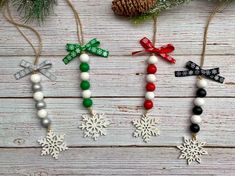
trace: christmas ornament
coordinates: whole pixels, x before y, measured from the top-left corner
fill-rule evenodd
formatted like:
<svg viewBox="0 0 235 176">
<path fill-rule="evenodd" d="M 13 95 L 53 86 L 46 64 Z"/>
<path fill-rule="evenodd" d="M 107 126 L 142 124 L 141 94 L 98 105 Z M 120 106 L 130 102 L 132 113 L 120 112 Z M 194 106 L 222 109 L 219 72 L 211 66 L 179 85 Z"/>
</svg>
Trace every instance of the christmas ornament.
<svg viewBox="0 0 235 176">
<path fill-rule="evenodd" d="M 201 159 L 200 156 L 208 154 L 206 150 L 203 148 L 206 144 L 205 142 L 201 142 L 195 139 L 194 140 L 190 139 L 184 138 L 184 143 L 181 145 L 176 147 L 182 152 L 180 153 L 182 153 L 179 158 L 182 159 L 186 159 L 189 166 L 192 162 L 196 162 L 201 163 Z"/>
<path fill-rule="evenodd" d="M 150 141 L 151 136 L 156 136 L 160 135 L 159 129 L 155 126 L 158 124 L 158 119 L 156 118 L 151 118 L 146 114 L 141 116 L 143 117 L 141 119 L 133 120 L 133 125 L 134 125 L 136 129 L 133 134 L 134 137 L 140 137 L 142 138 L 145 143 L 146 141 L 146 143 Z"/>
<path fill-rule="evenodd" d="M 203 107 L 205 103 L 204 97 L 205 98 L 207 94 L 206 88 L 207 86 L 207 81 L 204 79 L 209 79 L 216 82 L 220 83 L 224 83 L 225 78 L 219 75 L 219 68 L 207 69 L 201 69 L 204 65 L 206 48 L 207 44 L 207 38 L 208 34 L 209 26 L 213 18 L 216 14 L 216 13 L 221 11 L 221 9 L 224 9 L 224 3 L 219 3 L 219 5 L 214 9 L 207 22 L 207 24 L 204 33 L 203 49 L 202 53 L 200 66 L 195 63 L 191 61 L 187 62 L 186 67 L 189 70 L 183 71 L 176 71 L 175 74 L 176 77 L 195 76 L 197 76 L 197 80 L 196 85 L 197 89 L 196 93 L 196 97 L 194 101 L 194 106 L 192 110 L 192 115 L 190 119 L 191 123 L 190 127 L 189 128 L 192 133 L 192 139 L 190 139 L 184 138 L 184 142 L 182 145 L 178 146 L 178 149 L 181 150 L 181 154 L 179 158 L 182 159 L 186 159 L 189 166 L 192 162 L 196 162 L 201 163 L 200 155 L 201 156 L 207 154 L 207 152 L 202 148 L 204 147 L 206 143 L 204 142 L 200 142 L 197 138 L 197 134 L 200 130 L 200 124 L 202 123 L 202 119 L 201 116 L 203 112 Z"/>
<path fill-rule="evenodd" d="M 58 3 L 57 2 L 56 0 L 0 0 L 0 7 L 3 6 L 8 2 L 12 4 L 18 12 L 20 17 L 21 17 L 24 22 L 38 21 L 40 23 L 44 21 L 46 17 L 48 17 L 53 11 L 54 6 Z"/>
<path fill-rule="evenodd" d="M 58 156 L 61 151 L 64 151 L 68 149 L 68 148 L 64 142 L 64 136 L 66 135 L 56 135 L 51 131 L 50 130 L 47 134 L 47 136 L 45 138 L 38 140 L 38 143 L 42 146 L 42 150 L 41 154 L 42 156 L 46 155 L 50 155 L 56 159 L 58 159 Z"/>
<path fill-rule="evenodd" d="M 106 129 L 110 124 L 105 117 L 104 114 L 93 114 L 90 118 L 90 116 L 85 114 L 85 115 L 82 116 L 82 124 L 78 127 L 82 129 L 84 133 L 84 137 L 90 137 L 94 139 L 94 140 L 98 140 L 96 139 L 101 136 L 105 136 L 106 134 Z"/>
<path fill-rule="evenodd" d="M 151 136 L 158 136 L 160 133 L 157 127 L 155 126 L 159 123 L 158 122 L 157 118 L 153 118 L 149 117 L 149 113 L 154 106 L 154 105 L 153 101 L 155 97 L 155 93 L 154 92 L 156 88 L 155 82 L 157 81 L 156 72 L 157 74 L 158 67 L 157 69 L 158 58 L 160 58 L 172 64 L 173 64 L 177 61 L 172 57 L 169 54 L 174 51 L 175 47 L 171 44 L 169 44 L 165 45 L 158 48 L 153 45 L 155 45 L 156 31 L 156 18 L 154 18 L 154 30 L 153 41 L 151 41 L 146 37 L 142 38 L 140 41 L 141 46 L 145 49 L 141 51 L 139 51 L 133 52 L 132 55 L 134 55 L 142 53 L 150 53 L 151 55 L 147 60 L 147 66 L 146 73 L 147 71 L 146 80 L 146 87 L 145 100 L 143 104 L 143 108 L 145 109 L 145 113 L 143 114 L 141 119 L 137 120 L 135 120 L 132 122 L 134 126 L 136 129 L 133 134 L 134 137 L 142 137 L 143 141 L 147 143 L 148 142 L 150 141 Z"/>
<path fill-rule="evenodd" d="M 29 26 L 15 22 L 11 14 L 8 3 L 6 3 L 6 8 L 4 11 L 4 16 L 8 22 L 14 25 L 20 33 L 32 47 L 35 53 L 35 57 L 34 64 L 24 60 L 21 61 L 20 65 L 23 69 L 14 74 L 16 80 L 22 79 L 24 77 L 31 74 L 30 79 L 32 85 L 33 97 L 35 101 L 35 107 L 37 111 L 37 116 L 40 121 L 42 126 L 47 130 L 47 134 L 45 138 L 37 141 L 42 147 L 41 155 L 50 155 L 56 159 L 57 159 L 60 152 L 69 149 L 64 142 L 64 135 L 56 135 L 52 130 L 51 121 L 49 117 L 48 113 L 46 109 L 47 105 L 44 99 L 44 94 L 42 90 L 41 79 L 39 72 L 51 80 L 55 82 L 56 78 L 53 74 L 48 71 L 52 66 L 51 62 L 46 60 L 39 64 L 38 64 L 42 48 L 42 42 L 40 34 L 33 28 Z M 30 40 L 22 31 L 20 27 L 31 30 L 36 36 L 39 42 L 39 45 L 38 49 L 34 46 Z"/>
<path fill-rule="evenodd" d="M 77 57 L 79 57 L 80 63 L 80 68 L 79 66 L 81 73 L 80 77 L 81 79 L 80 88 L 82 89 L 83 105 L 87 110 L 88 110 L 89 114 L 82 115 L 82 123 L 79 127 L 82 131 L 83 129 L 84 137 L 89 137 L 95 140 L 97 140 L 98 137 L 106 135 L 106 129 L 110 124 L 108 120 L 106 119 L 104 114 L 102 112 L 101 114 L 94 112 L 93 107 L 93 102 L 91 98 L 92 95 L 90 89 L 91 86 L 89 80 L 90 78 L 89 73 L 90 67 L 89 62 L 90 58 L 88 54 L 85 53 L 89 53 L 98 56 L 107 58 L 109 54 L 109 52 L 108 51 L 101 48 L 99 48 L 100 42 L 96 39 L 95 38 L 84 44 L 83 29 L 82 24 L 79 16 L 78 13 L 73 5 L 70 0 L 66 0 L 68 4 L 72 10 L 75 16 L 76 24 L 77 24 L 78 40 L 79 43 L 73 44 L 68 44 L 67 43 L 66 48 L 69 53 L 68 54 L 63 60 L 64 63 L 67 64 Z"/>
</svg>

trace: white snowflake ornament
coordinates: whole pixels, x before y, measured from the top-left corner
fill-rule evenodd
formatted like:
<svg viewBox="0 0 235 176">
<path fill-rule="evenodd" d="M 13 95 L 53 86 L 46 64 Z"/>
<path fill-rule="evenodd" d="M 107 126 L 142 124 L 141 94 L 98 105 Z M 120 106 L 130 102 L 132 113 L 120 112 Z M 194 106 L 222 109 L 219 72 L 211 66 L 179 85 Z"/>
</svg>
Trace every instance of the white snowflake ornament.
<svg viewBox="0 0 235 176">
<path fill-rule="evenodd" d="M 200 156 L 208 154 L 206 150 L 205 151 L 203 147 L 207 144 L 205 142 L 201 142 L 196 139 L 187 139 L 185 136 L 184 139 L 184 143 L 176 148 L 180 149 L 182 154 L 181 154 L 179 158 L 182 159 L 186 159 L 189 166 L 192 162 L 198 162 L 200 165 L 201 161 Z"/>
<path fill-rule="evenodd" d="M 150 137 L 153 136 L 158 136 L 160 134 L 158 128 L 155 126 L 158 124 L 158 120 L 155 118 L 150 118 L 146 115 L 142 115 L 142 118 L 137 120 L 132 121 L 132 122 L 136 129 L 133 134 L 134 137 L 142 137 L 143 141 L 147 143 L 148 142 L 150 141 Z"/>
<path fill-rule="evenodd" d="M 57 135 L 55 134 L 51 131 L 50 130 L 47 134 L 47 136 L 45 138 L 38 140 L 38 142 L 42 147 L 41 155 L 43 156 L 46 155 L 51 155 L 53 158 L 58 159 L 58 156 L 61 151 L 64 151 L 68 149 L 67 145 L 64 142 L 64 136 L 66 135 Z"/>
<path fill-rule="evenodd" d="M 87 115 L 83 115 L 82 118 L 82 124 L 78 127 L 83 130 L 84 137 L 90 137 L 94 139 L 94 140 L 98 140 L 96 139 L 101 136 L 105 136 L 106 134 L 106 129 L 110 124 L 105 117 L 104 114 L 100 114 L 96 113 L 95 114 L 91 116 Z"/>
</svg>

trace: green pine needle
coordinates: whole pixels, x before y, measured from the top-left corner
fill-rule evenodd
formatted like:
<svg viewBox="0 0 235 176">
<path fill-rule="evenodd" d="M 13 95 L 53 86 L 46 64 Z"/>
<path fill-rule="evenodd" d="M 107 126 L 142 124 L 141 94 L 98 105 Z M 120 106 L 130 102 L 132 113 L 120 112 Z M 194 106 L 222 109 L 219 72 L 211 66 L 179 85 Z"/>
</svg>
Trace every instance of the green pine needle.
<svg viewBox="0 0 235 176">
<path fill-rule="evenodd" d="M 140 24 L 146 21 L 152 19 L 155 15 L 155 17 L 158 16 L 164 11 L 183 4 L 188 3 L 193 0 L 156 0 L 156 5 L 149 11 L 141 15 L 131 18 L 131 21 L 135 24 Z M 226 5 L 227 3 L 227 5 L 232 2 L 235 2 L 235 0 L 207 0 L 210 1 L 214 1 L 224 3 Z"/>
<path fill-rule="evenodd" d="M 159 16 L 161 12 L 186 3 L 188 3 L 192 0 L 156 0 L 156 5 L 149 11 L 139 16 L 133 18 L 132 21 L 135 24 L 143 23 L 145 21 L 149 19 L 152 19 L 153 16 Z"/>
<path fill-rule="evenodd" d="M 18 12 L 19 12 L 25 22 L 32 21 L 38 21 L 40 24 L 53 10 L 53 8 L 56 3 L 56 0 L 11 0 L 14 7 L 16 7 Z"/>
<path fill-rule="evenodd" d="M 6 1 L 7 0 L 0 0 L 0 8 L 2 8 Z"/>
</svg>

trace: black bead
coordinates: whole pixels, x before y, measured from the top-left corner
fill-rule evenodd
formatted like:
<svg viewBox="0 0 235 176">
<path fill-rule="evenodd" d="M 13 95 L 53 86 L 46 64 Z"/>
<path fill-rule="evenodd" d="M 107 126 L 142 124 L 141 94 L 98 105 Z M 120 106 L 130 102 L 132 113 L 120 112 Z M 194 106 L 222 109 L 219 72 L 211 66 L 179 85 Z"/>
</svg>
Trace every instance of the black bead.
<svg viewBox="0 0 235 176">
<path fill-rule="evenodd" d="M 193 114 L 197 115 L 201 115 L 203 111 L 203 109 L 201 107 L 197 106 L 196 105 L 193 109 Z"/>
<path fill-rule="evenodd" d="M 196 133 L 198 133 L 200 130 L 200 126 L 196 124 L 192 124 L 190 127 L 191 132 Z"/>
<path fill-rule="evenodd" d="M 197 97 L 205 97 L 207 94 L 206 90 L 202 88 L 198 89 L 196 93 Z"/>
</svg>

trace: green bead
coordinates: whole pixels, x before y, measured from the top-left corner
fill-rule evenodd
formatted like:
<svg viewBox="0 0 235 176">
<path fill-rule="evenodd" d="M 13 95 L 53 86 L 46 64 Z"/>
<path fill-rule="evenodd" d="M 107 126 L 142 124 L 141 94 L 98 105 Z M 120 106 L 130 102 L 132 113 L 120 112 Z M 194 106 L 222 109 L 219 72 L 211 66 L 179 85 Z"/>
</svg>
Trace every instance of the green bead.
<svg viewBox="0 0 235 176">
<path fill-rule="evenodd" d="M 93 103 L 91 99 L 89 98 L 87 98 L 83 100 L 83 106 L 87 108 L 91 107 Z"/>
<path fill-rule="evenodd" d="M 81 63 L 80 66 L 80 70 L 83 72 L 88 72 L 90 68 L 89 65 L 90 64 L 85 63 Z"/>
<path fill-rule="evenodd" d="M 90 84 L 89 81 L 82 81 L 80 85 L 81 89 L 84 90 L 88 90 L 90 88 Z"/>
</svg>

